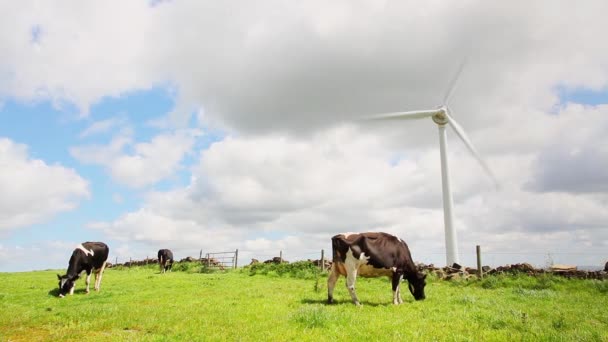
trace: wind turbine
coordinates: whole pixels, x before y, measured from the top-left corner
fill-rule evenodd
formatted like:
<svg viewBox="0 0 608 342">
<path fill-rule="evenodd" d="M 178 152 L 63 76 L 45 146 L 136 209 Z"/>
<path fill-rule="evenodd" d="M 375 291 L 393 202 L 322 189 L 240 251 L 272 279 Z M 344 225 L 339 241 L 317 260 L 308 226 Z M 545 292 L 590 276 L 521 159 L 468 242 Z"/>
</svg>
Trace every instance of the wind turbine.
<svg viewBox="0 0 608 342">
<path fill-rule="evenodd" d="M 368 120 L 407 120 L 427 118 L 430 117 L 438 125 L 441 166 L 445 232 L 446 256 L 447 266 L 451 266 L 455 263 L 460 263 L 457 242 L 457 235 L 453 225 L 453 199 L 450 184 L 450 179 L 447 152 L 447 141 L 446 126 L 450 125 L 485 171 L 498 187 L 498 182 L 489 167 L 481 157 L 463 129 L 454 119 L 451 114 L 452 112 L 448 105 L 449 99 L 458 78 L 465 65 L 464 60 L 453 78 L 443 99 L 442 105 L 435 109 L 410 111 L 380 114 L 373 115 L 366 118 Z"/>
</svg>

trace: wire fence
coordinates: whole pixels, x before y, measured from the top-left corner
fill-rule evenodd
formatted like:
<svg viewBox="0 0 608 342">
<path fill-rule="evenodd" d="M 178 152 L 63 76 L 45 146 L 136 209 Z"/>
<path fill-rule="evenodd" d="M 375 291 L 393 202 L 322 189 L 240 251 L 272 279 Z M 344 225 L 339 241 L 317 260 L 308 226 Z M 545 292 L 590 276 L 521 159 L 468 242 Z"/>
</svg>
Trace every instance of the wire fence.
<svg viewBox="0 0 608 342">
<path fill-rule="evenodd" d="M 554 265 L 559 264 L 577 266 L 583 269 L 603 269 L 605 264 L 608 260 L 608 250 L 606 253 L 596 252 L 573 252 L 551 251 L 524 252 L 512 251 L 494 251 L 496 250 L 485 251 L 481 245 L 481 260 L 482 264 L 494 267 L 519 263 L 528 263 L 538 268 L 548 268 Z M 439 250 L 437 251 L 426 251 L 416 253 L 414 259 L 423 263 L 441 265 L 445 264 L 445 252 Z M 460 252 L 460 264 L 470 266 L 476 265 L 477 254 L 474 249 L 470 251 Z"/>
<path fill-rule="evenodd" d="M 484 250 L 481 245 L 481 263 L 492 267 L 520 263 L 528 263 L 539 268 L 545 268 L 557 264 L 573 265 L 583 269 L 603 269 L 605 264 L 608 260 L 608 253 L 594 252 L 573 252 L 551 251 L 528 252 Z M 292 262 L 309 260 L 314 261 L 332 261 L 331 248 L 325 249 L 272 250 L 268 249 L 256 250 L 238 249 L 236 255 L 230 255 L 231 252 L 206 251 L 200 250 L 195 257 L 190 255 L 175 259 L 175 261 L 193 261 L 200 260 L 206 262 L 215 258 L 217 262 L 222 264 L 224 268 L 231 268 L 242 267 L 257 262 Z M 414 262 L 429 265 L 446 266 L 445 251 L 439 250 L 430 251 L 412 251 Z M 146 258 L 120 257 L 116 256 L 111 260 L 114 264 L 133 265 L 147 264 L 158 262 L 155 258 L 144 257 Z M 477 255 L 474 248 L 470 251 L 460 251 L 460 264 L 464 266 L 477 266 Z M 213 255 L 220 252 L 220 255 Z"/>
</svg>

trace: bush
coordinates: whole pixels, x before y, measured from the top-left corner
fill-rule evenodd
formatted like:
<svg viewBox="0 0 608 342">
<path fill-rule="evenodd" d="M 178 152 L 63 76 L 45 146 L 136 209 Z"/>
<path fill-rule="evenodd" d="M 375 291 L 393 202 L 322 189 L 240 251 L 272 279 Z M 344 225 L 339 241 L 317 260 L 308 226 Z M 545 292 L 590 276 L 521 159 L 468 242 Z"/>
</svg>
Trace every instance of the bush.
<svg viewBox="0 0 608 342">
<path fill-rule="evenodd" d="M 601 293 L 608 293 L 608 281 L 603 280 L 593 280 L 591 283 L 593 288 L 594 288 Z"/>
<path fill-rule="evenodd" d="M 197 273 L 192 271 L 200 267 L 201 265 L 199 263 L 185 262 L 181 263 L 177 262 L 179 263 L 174 263 L 172 267 L 172 271 L 180 272 Z"/>
<path fill-rule="evenodd" d="M 320 269 L 310 261 L 300 261 L 292 263 L 272 264 L 267 264 L 259 263 L 244 267 L 244 270 L 249 272 L 249 275 L 269 275 L 282 277 L 284 276 L 302 279 L 313 279 L 317 278 L 320 272 Z"/>
<path fill-rule="evenodd" d="M 548 274 L 544 274 L 539 276 L 535 277 L 537 281 L 533 288 L 537 290 L 552 289 L 554 289 L 555 285 L 557 279 L 552 275 Z"/>
<path fill-rule="evenodd" d="M 479 283 L 481 287 L 486 289 L 505 288 L 517 288 L 533 290 L 554 290 L 565 281 L 565 279 L 549 274 L 542 274 L 537 276 L 519 275 L 511 275 L 503 274 L 501 275 L 493 275 L 485 276 Z"/>
<path fill-rule="evenodd" d="M 487 289 L 492 289 L 497 288 L 500 284 L 498 277 L 492 276 L 487 276 L 489 277 L 485 277 L 481 282 L 481 287 Z"/>
</svg>

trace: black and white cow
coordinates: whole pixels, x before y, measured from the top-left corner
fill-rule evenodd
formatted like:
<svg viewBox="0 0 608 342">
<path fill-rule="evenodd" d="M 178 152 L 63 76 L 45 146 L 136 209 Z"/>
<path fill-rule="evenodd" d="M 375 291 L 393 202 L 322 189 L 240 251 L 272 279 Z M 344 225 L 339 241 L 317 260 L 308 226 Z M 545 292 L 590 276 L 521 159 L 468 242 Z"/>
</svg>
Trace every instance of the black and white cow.
<svg viewBox="0 0 608 342">
<path fill-rule="evenodd" d="M 162 273 L 169 271 L 170 273 L 174 259 L 173 258 L 173 253 L 168 249 L 160 249 L 158 252 L 158 259 L 160 267 Z"/>
<path fill-rule="evenodd" d="M 94 289 L 99 292 L 103 272 L 105 268 L 109 253 L 109 248 L 104 242 L 84 242 L 76 247 L 73 252 L 70 259 L 66 275 L 61 276 L 57 274 L 59 281 L 59 296 L 63 297 L 68 293 L 73 296 L 76 280 L 79 279 L 81 273 L 85 270 L 87 275 L 86 280 L 86 293 L 89 293 L 89 287 L 91 272 L 95 271 L 95 282 Z"/>
<path fill-rule="evenodd" d="M 387 276 L 392 279 L 393 299 L 394 305 L 403 303 L 400 293 L 400 282 L 404 277 L 409 283 L 409 289 L 416 300 L 425 299 L 424 289 L 426 284 L 425 280 L 426 275 L 418 271 L 413 261 L 407 244 L 402 240 L 390 234 L 379 232 L 368 232 L 366 233 L 358 233 L 338 234 L 332 238 L 333 263 L 328 280 L 328 303 L 333 303 L 333 290 L 340 275 L 346 276 L 346 285 L 354 304 L 360 305 L 355 290 L 356 276 L 371 277 Z"/>
</svg>

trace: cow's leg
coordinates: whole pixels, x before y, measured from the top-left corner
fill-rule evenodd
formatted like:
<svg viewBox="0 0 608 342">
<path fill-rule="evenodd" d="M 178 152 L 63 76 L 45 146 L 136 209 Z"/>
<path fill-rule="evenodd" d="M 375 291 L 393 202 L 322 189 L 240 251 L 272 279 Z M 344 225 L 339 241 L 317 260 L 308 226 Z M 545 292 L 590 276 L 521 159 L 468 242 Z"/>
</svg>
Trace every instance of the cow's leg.
<svg viewBox="0 0 608 342">
<path fill-rule="evenodd" d="M 397 295 L 398 303 L 400 304 L 404 303 L 403 302 L 400 291 L 400 286 L 398 286 L 397 291 Z"/>
<path fill-rule="evenodd" d="M 86 273 L 87 271 L 86 282 L 86 293 L 88 294 L 90 291 L 89 287 L 91 275 L 91 270 L 87 270 Z"/>
<path fill-rule="evenodd" d="M 402 274 L 395 272 L 394 272 L 392 276 L 392 280 L 393 298 L 393 304 L 398 305 L 396 304 L 400 304 L 403 302 L 400 293 L 400 283 L 402 279 Z"/>
<path fill-rule="evenodd" d="M 75 281 L 71 288 L 69 294 L 72 295 L 74 294 L 75 286 Z"/>
<path fill-rule="evenodd" d="M 359 301 L 358 300 L 355 289 L 355 285 L 357 274 L 357 269 L 355 268 L 349 268 L 347 265 L 347 276 L 346 285 L 349 292 L 351 296 L 353 303 L 358 306 L 361 305 Z"/>
<path fill-rule="evenodd" d="M 349 249 L 344 263 L 346 270 L 346 286 L 351 296 L 352 300 L 355 305 L 361 305 L 357 298 L 355 288 L 355 284 L 359 266 L 359 261 L 354 256 L 352 250 Z"/>
<path fill-rule="evenodd" d="M 94 289 L 95 291 L 99 291 L 103 274 L 104 271 L 106 266 L 106 262 L 104 262 L 99 270 L 97 271 L 96 276 L 96 280 Z"/>
<path fill-rule="evenodd" d="M 334 262 L 330 271 L 330 274 L 328 278 L 328 304 L 332 304 L 333 302 L 333 293 L 336 283 L 339 278 L 339 273 L 337 269 L 336 263 Z"/>
</svg>

